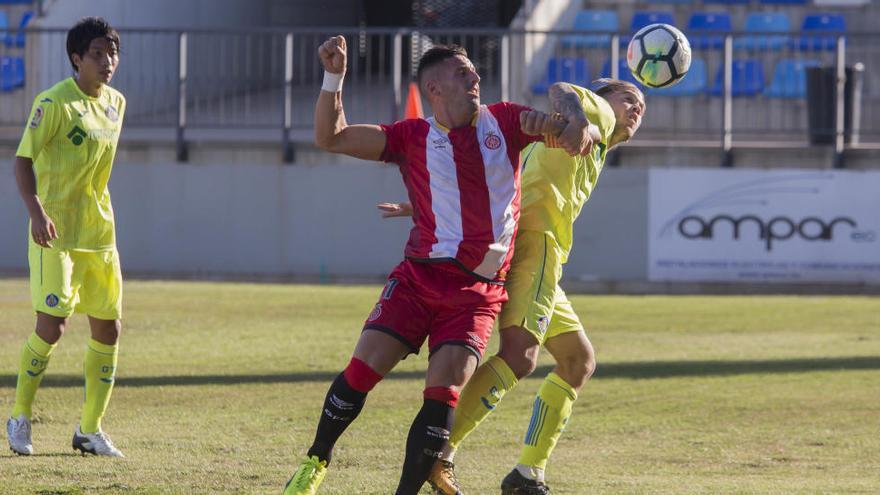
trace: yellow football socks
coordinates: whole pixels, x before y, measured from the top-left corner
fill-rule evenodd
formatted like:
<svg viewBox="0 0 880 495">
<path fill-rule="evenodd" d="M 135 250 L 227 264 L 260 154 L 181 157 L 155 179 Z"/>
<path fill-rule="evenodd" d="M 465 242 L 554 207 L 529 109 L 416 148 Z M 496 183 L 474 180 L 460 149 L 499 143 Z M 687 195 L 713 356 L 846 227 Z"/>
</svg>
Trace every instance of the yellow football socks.
<svg viewBox="0 0 880 495">
<path fill-rule="evenodd" d="M 456 450 L 460 444 L 494 409 L 506 392 L 514 388 L 517 383 L 516 377 L 505 361 L 496 355 L 489 358 L 477 369 L 461 393 L 455 413 L 455 419 L 448 446 Z"/>
<path fill-rule="evenodd" d="M 16 390 L 15 401 L 12 412 L 12 417 L 16 418 L 23 413 L 29 420 L 32 416 L 32 404 L 46 368 L 52 351 L 56 345 L 47 343 L 34 332 L 28 338 L 22 350 Z"/>
<path fill-rule="evenodd" d="M 118 345 L 109 345 L 98 342 L 93 339 L 89 339 L 84 361 L 85 399 L 80 423 L 81 431 L 85 433 L 94 433 L 101 429 L 101 420 L 107 407 L 115 379 L 115 374 L 117 361 Z"/>
<path fill-rule="evenodd" d="M 524 446 L 520 454 L 519 464 L 544 470 L 549 457 L 567 423 L 572 411 L 572 406 L 577 397 L 577 391 L 555 373 L 549 373 L 539 390 L 534 404 L 532 416 L 524 441 Z"/>
</svg>

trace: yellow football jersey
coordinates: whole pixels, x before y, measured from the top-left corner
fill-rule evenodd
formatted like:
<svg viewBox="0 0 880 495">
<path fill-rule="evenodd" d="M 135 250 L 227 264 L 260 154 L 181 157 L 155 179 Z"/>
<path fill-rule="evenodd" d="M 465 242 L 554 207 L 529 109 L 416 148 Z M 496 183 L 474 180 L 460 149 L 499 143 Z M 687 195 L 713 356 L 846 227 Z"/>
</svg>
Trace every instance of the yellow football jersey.
<svg viewBox="0 0 880 495">
<path fill-rule="evenodd" d="M 590 155 L 571 157 L 561 148 L 548 148 L 542 143 L 536 143 L 528 147 L 524 153 L 522 179 L 522 199 L 519 229 L 545 233 L 554 237 L 561 251 L 561 263 L 565 262 L 571 249 L 573 224 L 596 184 L 604 163 L 608 146 L 616 121 L 613 110 L 606 100 L 587 89 L 574 85 L 569 85 L 577 92 L 589 120 L 599 128 L 601 140 L 595 144 Z"/>
<path fill-rule="evenodd" d="M 30 117 L 16 155 L 32 159 L 37 183 L 37 194 L 47 213 L 57 227 L 58 239 L 52 242 L 56 248 L 98 251 L 115 248 L 114 216 L 109 192 L 107 188 L 125 111 L 125 99 L 119 91 L 105 85 L 99 97 L 91 97 L 82 92 L 73 78 L 67 78 L 36 97 Z"/>
</svg>

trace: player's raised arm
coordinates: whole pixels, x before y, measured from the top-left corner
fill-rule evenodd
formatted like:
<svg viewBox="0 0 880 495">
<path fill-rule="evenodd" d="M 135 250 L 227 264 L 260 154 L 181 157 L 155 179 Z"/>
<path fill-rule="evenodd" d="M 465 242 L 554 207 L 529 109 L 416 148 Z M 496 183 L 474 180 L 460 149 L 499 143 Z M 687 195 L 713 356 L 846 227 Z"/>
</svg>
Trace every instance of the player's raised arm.
<svg viewBox="0 0 880 495">
<path fill-rule="evenodd" d="M 319 47 L 318 54 L 325 71 L 324 81 L 316 105 L 314 121 L 315 135 L 315 142 L 318 147 L 324 150 L 368 160 L 379 160 L 386 143 L 386 133 L 377 125 L 347 125 L 342 104 L 341 90 L 346 68 L 347 52 L 345 38 L 341 35 L 330 38 Z"/>
<path fill-rule="evenodd" d="M 553 84 L 549 89 L 549 96 L 552 109 L 561 116 L 566 123 L 566 127 L 558 137 L 559 145 L 571 155 L 588 154 L 599 134 L 596 126 L 591 124 L 582 106 L 578 94 L 567 83 L 559 82 Z"/>
</svg>

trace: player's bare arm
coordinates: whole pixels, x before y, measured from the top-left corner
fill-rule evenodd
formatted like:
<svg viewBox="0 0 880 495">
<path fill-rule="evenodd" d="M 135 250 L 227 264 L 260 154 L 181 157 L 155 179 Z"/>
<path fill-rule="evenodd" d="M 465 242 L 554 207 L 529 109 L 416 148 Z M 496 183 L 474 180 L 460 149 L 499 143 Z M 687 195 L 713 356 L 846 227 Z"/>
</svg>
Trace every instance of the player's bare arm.
<svg viewBox="0 0 880 495">
<path fill-rule="evenodd" d="M 377 125 L 348 125 L 345 118 L 341 95 L 342 79 L 346 73 L 347 51 L 345 38 L 341 35 L 332 37 L 319 46 L 318 55 L 327 74 L 316 104 L 314 125 L 316 145 L 323 150 L 347 155 L 367 160 L 378 160 L 385 147 L 386 139 L 384 131 Z"/>
<path fill-rule="evenodd" d="M 560 146 L 571 155 L 589 153 L 594 143 L 600 138 L 597 126 L 591 123 L 584 111 L 577 93 L 568 83 L 559 82 L 552 85 L 549 89 L 550 104 L 553 111 L 559 114 L 566 123 L 566 127 L 558 137 Z"/>
<path fill-rule="evenodd" d="M 44 210 L 36 191 L 36 181 L 31 158 L 16 156 L 14 164 L 14 170 L 18 188 L 31 220 L 31 234 L 35 243 L 43 247 L 52 248 L 51 240 L 58 238 L 54 223 Z"/>
</svg>

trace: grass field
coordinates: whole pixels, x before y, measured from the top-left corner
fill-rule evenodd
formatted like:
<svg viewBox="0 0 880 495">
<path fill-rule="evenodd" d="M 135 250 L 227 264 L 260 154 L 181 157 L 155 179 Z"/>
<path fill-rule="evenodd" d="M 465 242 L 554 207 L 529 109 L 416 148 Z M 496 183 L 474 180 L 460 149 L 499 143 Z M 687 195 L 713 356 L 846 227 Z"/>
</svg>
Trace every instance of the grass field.
<svg viewBox="0 0 880 495">
<path fill-rule="evenodd" d="M 599 355 L 599 372 L 584 390 L 546 473 L 554 494 L 747 494 L 880 493 L 880 297 L 649 297 L 573 296 L 574 307 L 582 317 Z M 128 458 L 119 460 L 76 456 L 69 445 L 82 397 L 80 366 L 88 329 L 84 317 L 78 315 L 55 353 L 35 406 L 34 445 L 37 455 L 27 458 L 0 453 L 0 494 L 277 494 L 311 441 L 322 401 L 330 381 L 347 362 L 361 324 L 378 294 L 379 287 L 323 286 L 131 281 L 126 284 L 125 316 L 117 385 L 104 426 Z M 425 355 L 406 360 L 371 393 L 365 411 L 341 441 L 321 494 L 390 494 L 396 486 L 407 429 L 420 404 Z M 469 438 L 457 458 L 460 477 L 468 495 L 495 494 L 500 481 L 516 461 L 534 394 L 553 361 L 544 353 L 539 370 L 509 395 L 491 418 Z M 19 349 L 33 325 L 26 280 L 0 280 L 0 408 L 7 414 L 12 404 Z"/>
</svg>

